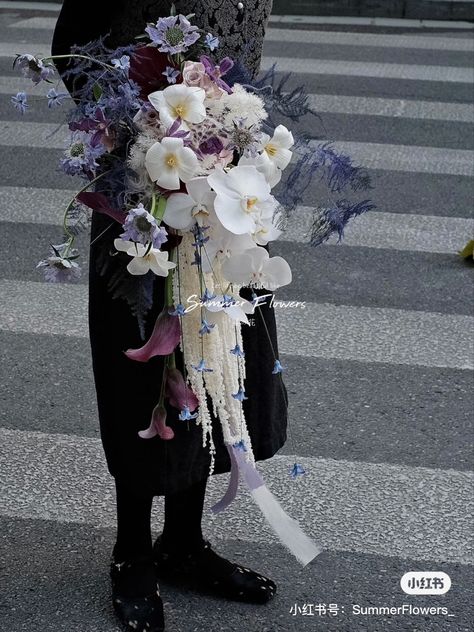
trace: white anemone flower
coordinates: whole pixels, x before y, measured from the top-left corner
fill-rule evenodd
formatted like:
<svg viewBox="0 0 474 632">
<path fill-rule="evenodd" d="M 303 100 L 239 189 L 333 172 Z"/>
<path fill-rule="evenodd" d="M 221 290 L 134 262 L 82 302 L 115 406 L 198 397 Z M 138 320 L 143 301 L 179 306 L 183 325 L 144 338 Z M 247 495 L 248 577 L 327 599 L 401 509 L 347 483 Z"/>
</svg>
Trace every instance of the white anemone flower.
<svg viewBox="0 0 474 632">
<path fill-rule="evenodd" d="M 175 120 L 180 118 L 184 129 L 189 130 L 187 123 L 195 124 L 200 123 L 206 118 L 206 112 L 204 101 L 206 97 L 206 93 L 203 89 L 196 86 L 191 87 L 184 84 L 176 84 L 159 91 L 154 92 L 149 95 L 148 99 L 155 109 L 159 112 L 160 120 L 166 127 L 171 127 Z"/>
<path fill-rule="evenodd" d="M 168 190 L 176 190 L 180 188 L 180 180 L 184 182 L 189 182 L 196 173 L 198 166 L 198 159 L 194 152 L 189 148 L 184 146 L 182 138 L 166 137 L 160 142 L 154 143 L 148 150 L 145 157 L 145 166 L 151 179 L 161 187 Z"/>
<path fill-rule="evenodd" d="M 187 194 L 183 193 L 177 193 L 173 194 L 168 198 L 165 212 L 163 218 L 164 222 L 169 226 L 176 229 L 188 229 L 196 222 L 201 226 L 208 224 L 213 216 L 215 221 L 214 205 L 215 193 L 211 190 L 206 177 L 197 177 L 189 181 L 186 186 L 187 190 Z"/>
<path fill-rule="evenodd" d="M 236 234 L 254 233 L 261 218 L 272 216 L 277 204 L 270 192 L 270 187 L 264 176 L 253 166 L 237 166 L 226 172 L 217 168 L 208 178 L 208 182 L 217 194 L 214 205 L 216 214 L 219 220 L 226 229 Z"/>
<path fill-rule="evenodd" d="M 284 170 L 290 162 L 292 157 L 292 153 L 290 149 L 294 144 L 294 138 L 292 134 L 285 126 L 280 124 L 276 128 L 272 138 L 266 134 L 262 134 L 261 143 L 265 152 L 269 158 L 280 170 Z"/>
<path fill-rule="evenodd" d="M 150 269 L 155 275 L 164 277 L 168 276 L 169 270 L 175 267 L 176 263 L 168 261 L 169 253 L 155 248 L 150 248 L 140 243 L 118 239 L 114 239 L 114 247 L 119 251 L 125 252 L 133 258 L 127 266 L 129 273 L 133 275 L 145 275 Z"/>
<path fill-rule="evenodd" d="M 271 257 L 266 249 L 261 247 L 255 247 L 254 249 L 248 250 L 243 253 L 233 256 L 225 261 L 222 266 L 222 271 L 226 279 L 230 282 L 242 285 L 249 285 L 256 288 L 264 288 L 270 290 L 274 290 L 280 287 L 291 283 L 292 277 L 291 269 L 286 260 L 279 256 Z"/>
</svg>

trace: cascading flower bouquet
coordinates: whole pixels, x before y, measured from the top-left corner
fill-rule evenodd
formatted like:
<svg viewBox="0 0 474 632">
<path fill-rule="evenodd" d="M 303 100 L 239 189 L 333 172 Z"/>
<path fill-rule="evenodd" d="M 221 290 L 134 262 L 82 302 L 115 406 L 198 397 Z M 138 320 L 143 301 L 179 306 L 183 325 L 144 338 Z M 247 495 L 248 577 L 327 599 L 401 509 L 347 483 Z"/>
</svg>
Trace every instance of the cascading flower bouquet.
<svg viewBox="0 0 474 632">
<path fill-rule="evenodd" d="M 259 307 L 260 297 L 254 293 L 252 300 L 243 299 L 238 292 L 243 287 L 273 291 L 291 282 L 291 268 L 281 256 L 270 256 L 267 245 L 281 235 L 303 193 L 317 173 L 325 179 L 332 194 L 349 186 L 354 191 L 370 187 L 366 174 L 327 144 L 317 144 L 302 135 L 295 136 L 282 124 L 273 123 L 275 114 L 295 120 L 310 110 L 306 93 L 300 89 L 284 93 L 285 81 L 276 84 L 274 68 L 259 82 L 252 81 L 239 61 L 227 57 L 216 63 L 219 39 L 191 24 L 192 16 L 172 15 L 146 27 L 147 40 L 112 51 L 100 40 L 70 53 L 75 63 L 63 74 L 74 82 L 76 106 L 68 118 L 72 138 L 61 163 L 64 172 L 84 178 L 85 183 L 66 208 L 64 222 L 66 242 L 52 247 L 52 255 L 39 263 L 48 281 L 75 280 L 81 275 L 74 243 L 78 216 L 86 206 L 120 224 L 123 231 L 113 244 L 123 261 L 119 277 L 114 279 L 114 293 L 128 300 L 142 330 L 156 276 L 165 278 L 165 307 L 158 316 L 151 335 L 141 348 L 125 351 L 131 361 L 144 362 L 157 355 L 166 356 L 164 378 L 148 428 L 140 431 L 140 437 L 173 440 L 173 430 L 166 425 L 166 404 L 178 408 L 180 420 L 194 422 L 202 427 L 203 445 L 210 449 L 212 473 L 215 451 L 212 434 L 212 416 L 218 417 L 232 464 L 229 488 L 213 511 L 221 511 L 235 498 L 240 470 L 255 499 L 277 534 L 304 565 L 320 550 L 283 511 L 258 474 L 244 415 L 245 351 L 240 330 Z M 353 204 L 342 198 L 330 207 L 315 209 L 310 240 L 315 245 L 342 230 L 349 218 L 372 207 L 367 200 Z M 16 57 L 15 66 L 35 83 L 53 81 L 53 59 L 23 54 Z M 48 91 L 49 107 L 59 105 L 66 95 L 54 88 Z M 26 94 L 20 92 L 11 100 L 23 114 L 28 106 Z M 174 355 L 179 346 L 184 358 L 184 375 L 176 368 Z M 282 364 L 275 356 L 272 373 L 281 380 Z M 279 200 L 271 193 L 287 172 Z M 305 471 L 296 463 L 291 473 L 294 477 Z"/>
</svg>

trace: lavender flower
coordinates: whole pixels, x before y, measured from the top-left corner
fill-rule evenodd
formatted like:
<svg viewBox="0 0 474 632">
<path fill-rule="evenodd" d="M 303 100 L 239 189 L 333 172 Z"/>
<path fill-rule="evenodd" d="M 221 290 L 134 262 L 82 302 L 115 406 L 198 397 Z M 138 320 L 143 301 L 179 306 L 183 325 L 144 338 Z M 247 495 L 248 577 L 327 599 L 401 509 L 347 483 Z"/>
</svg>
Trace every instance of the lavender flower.
<svg viewBox="0 0 474 632">
<path fill-rule="evenodd" d="M 68 97 L 68 93 L 64 92 L 57 92 L 53 87 L 47 92 L 48 106 L 50 108 L 58 107 L 62 105 L 63 100 Z"/>
<path fill-rule="evenodd" d="M 128 75 L 130 68 L 130 57 L 127 55 L 123 55 L 119 58 L 116 58 L 111 60 L 112 65 L 118 70 L 121 70 L 126 77 L 128 77 Z"/>
<path fill-rule="evenodd" d="M 158 50 L 172 55 L 186 52 L 190 46 L 196 42 L 200 37 L 197 26 L 193 26 L 185 16 L 181 14 L 180 15 L 161 18 L 157 21 L 156 25 L 149 24 L 145 30 L 154 45 L 160 46 Z"/>
<path fill-rule="evenodd" d="M 274 367 L 272 371 L 272 374 L 276 374 L 280 373 L 285 370 L 286 367 L 283 367 L 278 359 L 276 359 L 274 365 Z"/>
<path fill-rule="evenodd" d="M 154 248 L 159 249 L 164 242 L 167 241 L 167 232 L 165 228 L 159 227 L 155 219 L 144 207 L 141 202 L 137 207 L 130 210 L 123 225 L 124 231 L 120 236 L 123 240 L 130 241 L 134 241 L 146 245 L 151 242 Z"/>
<path fill-rule="evenodd" d="M 215 326 L 215 324 L 211 324 L 209 323 L 204 319 L 202 319 L 201 325 L 202 325 L 200 329 L 199 330 L 199 334 L 202 335 L 206 334 L 210 334 Z"/>
<path fill-rule="evenodd" d="M 76 175 L 82 173 L 93 173 L 98 166 L 97 159 L 105 152 L 105 148 L 103 144 L 93 138 L 93 135 L 82 131 L 77 131 L 72 134 L 71 144 L 66 151 L 64 157 L 61 161 L 61 165 L 66 174 L 71 175 Z"/>
<path fill-rule="evenodd" d="M 18 67 L 23 76 L 32 80 L 35 85 L 36 85 L 42 81 L 50 81 L 55 73 L 54 66 L 51 64 L 45 64 L 41 59 L 29 54 L 17 55 L 14 63 L 14 67 Z"/>
<path fill-rule="evenodd" d="M 245 394 L 245 393 L 244 389 L 240 386 L 237 392 L 232 394 L 232 397 L 237 400 L 242 402 L 243 400 L 247 400 L 248 398 Z"/>
<path fill-rule="evenodd" d="M 168 312 L 170 315 L 179 316 L 184 316 L 186 312 L 185 310 L 186 310 L 185 306 L 181 303 L 179 303 L 174 310 L 169 308 Z"/>
<path fill-rule="evenodd" d="M 212 372 L 213 370 L 214 369 L 207 368 L 205 365 L 205 360 L 203 359 L 201 359 L 198 365 L 191 365 L 196 371 L 201 372 Z"/>
<path fill-rule="evenodd" d="M 201 297 L 201 301 L 204 303 L 205 303 L 215 298 L 217 296 L 214 294 L 206 287 L 203 296 Z"/>
<path fill-rule="evenodd" d="M 294 480 L 295 479 L 300 475 L 302 475 L 306 474 L 304 469 L 300 464 L 294 463 L 294 464 L 291 469 L 290 474 Z"/>
<path fill-rule="evenodd" d="M 243 357 L 246 355 L 237 343 L 234 348 L 230 350 L 230 354 L 231 353 L 239 357 Z"/>
<path fill-rule="evenodd" d="M 170 66 L 167 66 L 165 71 L 161 73 L 166 77 L 166 78 L 169 84 L 175 84 L 177 79 L 180 74 L 180 71 Z"/>
<path fill-rule="evenodd" d="M 188 406 L 184 406 L 183 410 L 180 412 L 179 417 L 180 420 L 185 421 L 195 419 L 198 415 L 198 413 L 193 413 L 193 415 L 190 411 L 190 409 Z"/>
<path fill-rule="evenodd" d="M 17 111 L 18 110 L 21 114 L 25 114 L 26 110 L 29 106 L 27 103 L 27 96 L 25 92 L 18 92 L 16 95 L 11 97 L 11 101 Z"/>
<path fill-rule="evenodd" d="M 219 38 L 210 33 L 208 33 L 205 38 L 205 43 L 208 48 L 211 52 L 218 48 L 220 41 L 219 43 Z"/>
<path fill-rule="evenodd" d="M 43 268 L 44 277 L 47 282 L 55 283 L 62 282 L 76 282 L 81 276 L 81 267 L 73 260 L 78 257 L 76 249 L 72 250 L 66 256 L 66 250 L 68 242 L 58 245 L 51 245 L 51 256 L 39 262 L 36 267 Z"/>
</svg>

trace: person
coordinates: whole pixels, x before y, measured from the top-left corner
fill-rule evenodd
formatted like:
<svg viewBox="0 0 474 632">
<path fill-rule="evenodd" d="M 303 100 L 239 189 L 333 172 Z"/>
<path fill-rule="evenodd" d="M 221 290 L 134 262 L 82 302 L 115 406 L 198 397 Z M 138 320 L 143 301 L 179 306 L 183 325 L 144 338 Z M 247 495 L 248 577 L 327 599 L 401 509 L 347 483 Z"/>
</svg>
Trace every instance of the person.
<svg viewBox="0 0 474 632">
<path fill-rule="evenodd" d="M 156 401 L 164 365 L 161 357 L 152 358 L 148 363 L 132 362 L 122 351 L 143 345 L 135 318 L 124 300 L 114 299 L 107 286 L 114 272 L 113 241 L 122 227 L 111 225 L 108 217 L 94 213 L 92 217 L 89 280 L 89 329 L 102 442 L 109 471 L 116 481 L 117 535 L 111 559 L 112 597 L 116 613 L 128 629 L 153 631 L 164 630 L 164 616 L 157 580 L 163 578 L 230 599 L 263 604 L 275 595 L 275 583 L 258 573 L 234 563 L 217 554 L 202 534 L 201 523 L 210 461 L 207 449 L 202 446 L 202 430 L 191 423 L 180 421 L 175 410 L 169 407 L 167 423 L 176 434 L 172 440 L 139 438 L 138 431 L 149 427 L 151 413 Z M 243 405 L 256 460 L 268 459 L 286 442 L 287 394 L 280 375 L 278 381 L 270 371 L 278 350 L 274 310 L 268 302 L 264 302 L 251 324 L 242 327 L 247 377 L 245 387 L 248 398 Z M 171 3 L 163 0 L 118 0 L 101 2 L 64 0 L 54 33 L 52 55 L 68 54 L 74 44 L 81 45 L 105 35 L 107 45 L 112 48 L 133 43 L 149 23 L 170 14 Z M 273 0 L 176 0 L 176 11 L 185 15 L 194 14 L 193 23 L 220 37 L 219 55 L 242 59 L 247 69 L 256 75 L 259 69 L 265 29 Z M 164 499 L 164 529 L 152 545 L 150 520 L 153 497 L 163 495 Z M 230 461 L 217 421 L 213 428 L 216 453 L 214 474 L 230 471 Z M 158 277 L 154 287 L 153 304 L 146 321 L 146 338 L 150 333 L 156 317 L 163 307 L 164 283 Z M 68 60 L 55 60 L 59 72 L 64 74 Z M 65 78 L 66 85 L 74 98 L 74 83 Z"/>
</svg>

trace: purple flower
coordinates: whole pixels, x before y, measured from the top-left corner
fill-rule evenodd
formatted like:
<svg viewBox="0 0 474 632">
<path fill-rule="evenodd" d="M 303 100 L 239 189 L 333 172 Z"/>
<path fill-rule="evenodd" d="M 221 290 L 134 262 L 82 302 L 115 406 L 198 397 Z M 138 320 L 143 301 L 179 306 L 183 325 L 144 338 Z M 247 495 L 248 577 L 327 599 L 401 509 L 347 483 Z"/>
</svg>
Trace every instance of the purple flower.
<svg viewBox="0 0 474 632">
<path fill-rule="evenodd" d="M 272 371 L 272 374 L 277 374 L 282 372 L 287 367 L 283 367 L 278 359 L 276 359 L 274 365 L 274 367 Z"/>
<path fill-rule="evenodd" d="M 209 57 L 202 55 L 199 60 L 204 66 L 206 74 L 216 83 L 216 85 L 228 93 L 232 93 L 231 87 L 220 78 L 231 70 L 234 65 L 234 63 L 232 59 L 228 57 L 223 58 L 219 65 L 215 65 Z"/>
<path fill-rule="evenodd" d="M 161 18 L 157 21 L 156 25 L 149 24 L 145 30 L 154 45 L 159 46 L 158 50 L 172 55 L 186 52 L 190 46 L 196 42 L 200 37 L 197 26 L 193 26 L 185 16 L 181 14 L 180 15 Z"/>
<path fill-rule="evenodd" d="M 199 149 L 203 155 L 219 155 L 224 148 L 224 145 L 219 137 L 214 136 L 204 141 L 199 145 Z"/>
<path fill-rule="evenodd" d="M 16 95 L 11 97 L 11 101 L 14 106 L 21 114 L 25 114 L 26 110 L 29 106 L 27 103 L 27 96 L 25 92 L 18 92 Z"/>
<path fill-rule="evenodd" d="M 89 114 L 87 118 L 83 118 L 78 121 L 72 121 L 69 125 L 69 130 L 74 131 L 93 132 L 91 136 L 91 144 L 95 146 L 99 143 L 104 144 L 107 148 L 112 149 L 113 141 L 113 135 L 110 130 L 111 122 L 106 118 L 102 107 L 96 106 Z"/>
<path fill-rule="evenodd" d="M 144 207 L 141 202 L 137 207 L 129 211 L 123 225 L 124 231 L 120 236 L 123 240 L 139 242 L 145 245 L 152 242 L 154 248 L 159 249 L 164 242 L 167 241 L 167 232 L 165 228 L 159 227 L 155 219 Z"/>
<path fill-rule="evenodd" d="M 168 355 L 174 351 L 180 340 L 181 334 L 181 330 L 179 318 L 169 315 L 165 308 L 157 317 L 152 334 L 146 343 L 140 349 L 130 349 L 125 351 L 125 355 L 130 359 L 142 362 L 146 362 L 151 358 L 158 355 Z"/>
<path fill-rule="evenodd" d="M 205 38 L 205 43 L 211 52 L 218 48 L 219 44 L 219 38 L 210 33 L 208 33 Z"/>
<path fill-rule="evenodd" d="M 53 87 L 47 92 L 48 106 L 50 108 L 58 107 L 62 105 L 62 101 L 67 97 L 68 97 L 68 93 L 64 92 L 57 92 Z"/>
<path fill-rule="evenodd" d="M 234 348 L 230 350 L 230 354 L 231 353 L 239 357 L 243 357 L 246 355 L 237 343 Z"/>
<path fill-rule="evenodd" d="M 185 421 L 195 419 L 198 415 L 198 413 L 193 413 L 192 415 L 188 406 L 184 406 L 183 410 L 180 412 L 179 417 L 180 420 Z"/>
<path fill-rule="evenodd" d="M 123 55 L 119 58 L 116 58 L 111 60 L 112 65 L 118 70 L 122 71 L 124 75 L 128 77 L 128 75 L 130 67 L 130 57 L 127 55 Z"/>
<path fill-rule="evenodd" d="M 180 74 L 180 71 L 170 66 L 167 66 L 165 71 L 162 73 L 166 78 L 169 84 L 175 84 L 177 79 Z"/>
<path fill-rule="evenodd" d="M 80 173 L 94 173 L 98 165 L 97 160 L 106 150 L 103 144 L 96 140 L 93 135 L 86 132 L 78 131 L 72 133 L 71 144 L 65 153 L 64 157 L 61 161 L 61 165 L 64 171 L 69 175 L 76 175 Z"/>
<path fill-rule="evenodd" d="M 204 303 L 213 299 L 217 296 L 216 295 L 209 291 L 209 290 L 206 286 L 203 296 L 201 297 L 201 301 Z"/>
<path fill-rule="evenodd" d="M 184 316 L 186 312 L 185 310 L 186 310 L 185 306 L 181 303 L 180 302 L 174 310 L 170 308 L 167 312 L 171 315 L 178 316 Z"/>
<path fill-rule="evenodd" d="M 76 282 L 81 276 L 81 267 L 73 260 L 77 258 L 77 250 L 71 250 L 67 255 L 65 250 L 68 245 L 67 241 L 66 243 L 58 245 L 51 245 L 51 256 L 39 262 L 36 267 L 43 268 L 44 277 L 47 282 L 55 283 L 64 282 Z"/>
<path fill-rule="evenodd" d="M 240 386 L 237 392 L 232 394 L 232 397 L 237 400 L 242 402 L 243 400 L 247 400 L 248 398 L 245 394 L 245 393 L 244 389 Z"/>
<path fill-rule="evenodd" d="M 23 76 L 32 80 L 35 85 L 43 81 L 49 81 L 55 74 L 54 66 L 51 64 L 44 64 L 42 60 L 30 54 L 17 55 L 14 63 L 14 67 L 18 67 Z"/>
<path fill-rule="evenodd" d="M 290 474 L 294 480 L 295 479 L 300 475 L 302 475 L 306 474 L 304 469 L 300 464 L 294 463 L 294 464 L 291 469 Z"/>
<path fill-rule="evenodd" d="M 198 365 L 191 365 L 196 371 L 201 372 L 211 372 L 214 370 L 209 368 L 208 369 L 205 365 L 205 363 L 204 359 L 201 359 Z"/>
</svg>

